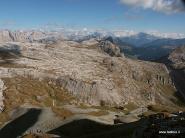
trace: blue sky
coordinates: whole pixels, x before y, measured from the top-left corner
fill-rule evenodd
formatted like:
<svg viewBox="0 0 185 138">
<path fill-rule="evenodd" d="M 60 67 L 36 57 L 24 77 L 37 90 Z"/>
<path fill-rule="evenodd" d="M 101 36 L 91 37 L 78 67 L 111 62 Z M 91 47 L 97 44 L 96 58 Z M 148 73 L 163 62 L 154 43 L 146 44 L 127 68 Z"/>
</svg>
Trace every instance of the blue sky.
<svg viewBox="0 0 185 138">
<path fill-rule="evenodd" d="M 185 33 L 185 12 L 172 13 L 168 14 L 160 11 L 161 10 L 154 10 L 151 8 L 144 8 L 137 6 L 130 5 L 123 0 L 122 4 L 119 0 L 1 0 L 0 7 L 0 28 L 3 29 L 8 28 L 19 29 L 26 28 L 24 29 L 38 28 L 44 26 L 48 24 L 52 25 L 58 24 L 67 27 L 87 28 L 100 29 L 107 29 L 111 30 L 116 29 L 125 29 L 139 31 L 150 31 L 157 30 L 163 32 L 172 32 Z"/>
</svg>

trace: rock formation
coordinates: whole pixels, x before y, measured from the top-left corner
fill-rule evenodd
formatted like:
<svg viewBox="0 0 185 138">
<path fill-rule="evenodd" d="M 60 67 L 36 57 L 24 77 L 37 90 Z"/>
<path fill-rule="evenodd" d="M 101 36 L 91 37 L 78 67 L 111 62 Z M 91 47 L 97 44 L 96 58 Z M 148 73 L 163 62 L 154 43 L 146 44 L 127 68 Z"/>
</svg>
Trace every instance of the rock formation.
<svg viewBox="0 0 185 138">
<path fill-rule="evenodd" d="M 120 57 L 120 49 L 109 41 L 102 41 L 92 46 L 68 41 L 61 41 L 54 44 L 48 45 L 40 43 L 21 43 L 1 44 L 1 49 L 6 50 L 11 49 L 13 45 L 17 45 L 19 52 L 18 58 L 10 59 L 11 63 L 10 67 L 1 66 L 0 71 L 7 75 L 1 75 L 1 79 L 3 76 L 10 77 L 18 75 L 25 76 L 32 76 L 39 79 L 49 78 L 65 89 L 71 94 L 75 96 L 82 103 L 93 105 L 99 105 L 103 102 L 107 105 L 113 106 L 118 105 L 124 105 L 130 103 L 134 103 L 137 105 L 145 105 L 158 103 L 165 104 L 173 104 L 170 99 L 175 99 L 172 94 L 166 97 L 166 90 L 175 93 L 175 90 L 171 82 L 168 70 L 163 64 L 154 63 L 142 61 L 133 60 L 122 57 Z M 168 87 L 168 89 L 164 88 Z"/>
<path fill-rule="evenodd" d="M 173 68 L 178 69 L 185 69 L 185 46 L 181 46 L 183 47 L 180 47 L 176 49 L 170 54 L 168 58 L 171 63 L 171 66 L 172 64 Z"/>
<path fill-rule="evenodd" d="M 170 75 L 174 84 L 176 87 L 178 91 L 178 93 L 177 93 L 180 98 L 182 98 L 183 102 L 185 99 L 185 46 L 181 46 L 183 47 L 179 47 L 176 49 L 171 53 L 167 56 L 159 60 L 159 62 L 166 64 L 170 71 Z"/>
<path fill-rule="evenodd" d="M 4 100 L 3 91 L 5 88 L 4 83 L 0 78 L 0 111 L 3 111 L 4 107 L 3 100 Z"/>
<path fill-rule="evenodd" d="M 109 41 L 107 40 L 103 41 L 101 41 L 99 45 L 100 48 L 105 52 L 111 56 L 120 57 L 121 55 L 119 47 L 118 47 Z"/>
</svg>

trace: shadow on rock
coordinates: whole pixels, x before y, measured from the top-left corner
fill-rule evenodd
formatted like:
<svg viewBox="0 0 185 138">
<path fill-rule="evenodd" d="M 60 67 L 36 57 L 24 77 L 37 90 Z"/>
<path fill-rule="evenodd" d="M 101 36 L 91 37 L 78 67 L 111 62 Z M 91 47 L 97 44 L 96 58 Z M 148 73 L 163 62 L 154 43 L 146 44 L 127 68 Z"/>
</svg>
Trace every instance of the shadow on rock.
<svg viewBox="0 0 185 138">
<path fill-rule="evenodd" d="M 16 45 L 2 45 L 4 46 L 0 47 L 0 58 L 3 62 L 1 63 L 9 63 L 13 62 L 13 61 L 21 56 L 21 53 L 20 46 Z"/>
<path fill-rule="evenodd" d="M 24 133 L 27 129 L 31 127 L 36 123 L 41 112 L 41 110 L 39 109 L 30 109 L 28 112 L 14 120 L 9 123 L 0 130 L 0 138 L 15 138 L 19 136 Z"/>
<path fill-rule="evenodd" d="M 179 98 L 180 101 L 183 102 L 184 106 L 185 104 L 185 75 L 183 71 L 184 70 L 179 70 L 175 69 L 177 70 L 173 69 L 175 70 L 171 70 L 170 75 L 172 79 L 177 90 L 178 90 L 175 96 Z"/>
<path fill-rule="evenodd" d="M 103 124 L 93 121 L 87 119 L 83 119 L 81 120 L 76 120 L 64 125 L 49 132 L 48 133 L 57 135 L 64 138 L 99 138 L 101 137 L 112 138 L 129 137 L 133 135 L 134 131 L 141 123 L 140 121 L 135 122 L 127 124 L 109 125 Z"/>
</svg>

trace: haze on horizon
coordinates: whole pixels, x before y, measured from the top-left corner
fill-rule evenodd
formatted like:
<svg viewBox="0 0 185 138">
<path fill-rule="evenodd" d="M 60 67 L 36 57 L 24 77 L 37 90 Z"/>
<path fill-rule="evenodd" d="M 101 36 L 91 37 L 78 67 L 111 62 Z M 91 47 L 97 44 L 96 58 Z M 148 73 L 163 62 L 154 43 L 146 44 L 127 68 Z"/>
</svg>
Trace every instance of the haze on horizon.
<svg viewBox="0 0 185 138">
<path fill-rule="evenodd" d="M 148 31 L 172 32 L 185 34 L 185 8 L 182 0 L 107 0 L 87 0 L 46 0 L 32 0 L 28 1 L 22 0 L 16 1 L 6 0 L 2 0 L 0 7 L 0 29 L 29 29 L 47 27 L 57 27 L 93 29 L 120 30 Z"/>
</svg>

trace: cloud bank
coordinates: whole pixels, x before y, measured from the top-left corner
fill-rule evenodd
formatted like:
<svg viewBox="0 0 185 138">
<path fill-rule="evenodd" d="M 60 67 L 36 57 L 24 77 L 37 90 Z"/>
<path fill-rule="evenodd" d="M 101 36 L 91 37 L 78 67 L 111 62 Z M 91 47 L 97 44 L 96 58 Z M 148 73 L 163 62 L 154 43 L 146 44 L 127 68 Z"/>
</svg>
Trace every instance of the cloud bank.
<svg viewBox="0 0 185 138">
<path fill-rule="evenodd" d="M 182 0 L 120 0 L 121 3 L 127 5 L 131 6 L 140 7 L 146 9 L 152 9 L 152 10 L 161 12 L 169 14 L 173 13 L 184 12 L 185 12 L 185 8 L 184 1 Z"/>
</svg>

